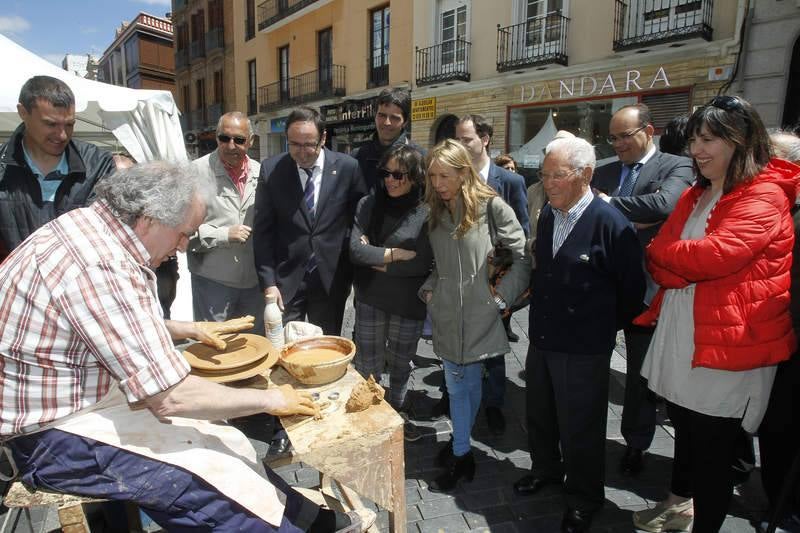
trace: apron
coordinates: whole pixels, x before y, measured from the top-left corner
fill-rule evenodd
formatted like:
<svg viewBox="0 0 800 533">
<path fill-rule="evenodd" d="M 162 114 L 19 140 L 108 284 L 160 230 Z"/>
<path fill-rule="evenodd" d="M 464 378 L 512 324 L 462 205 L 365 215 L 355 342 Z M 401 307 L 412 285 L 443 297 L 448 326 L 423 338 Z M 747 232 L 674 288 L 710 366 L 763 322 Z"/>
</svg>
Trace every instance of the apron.
<svg viewBox="0 0 800 533">
<path fill-rule="evenodd" d="M 113 386 L 100 402 L 40 429 L 56 429 L 101 442 L 146 457 L 182 468 L 201 478 L 226 496 L 274 527 L 279 527 L 284 513 L 286 497 L 267 480 L 263 465 L 257 459 L 255 450 L 241 432 L 231 427 L 202 420 L 172 417 L 166 422 L 159 420 L 146 408 L 132 410 L 121 390 Z"/>
</svg>

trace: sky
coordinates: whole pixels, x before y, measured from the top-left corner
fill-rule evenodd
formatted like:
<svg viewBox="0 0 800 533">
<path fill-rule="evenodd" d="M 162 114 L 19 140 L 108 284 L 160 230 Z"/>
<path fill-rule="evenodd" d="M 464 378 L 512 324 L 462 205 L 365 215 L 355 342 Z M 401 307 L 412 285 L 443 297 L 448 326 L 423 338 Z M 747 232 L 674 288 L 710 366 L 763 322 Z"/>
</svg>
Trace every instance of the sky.
<svg viewBox="0 0 800 533">
<path fill-rule="evenodd" d="M 0 12 L 0 33 L 36 54 L 60 66 L 64 55 L 91 53 L 99 57 L 113 41 L 116 28 L 124 21 L 131 21 L 140 11 L 159 16 L 171 11 L 171 0 L 2 0 L 3 8 Z"/>
</svg>

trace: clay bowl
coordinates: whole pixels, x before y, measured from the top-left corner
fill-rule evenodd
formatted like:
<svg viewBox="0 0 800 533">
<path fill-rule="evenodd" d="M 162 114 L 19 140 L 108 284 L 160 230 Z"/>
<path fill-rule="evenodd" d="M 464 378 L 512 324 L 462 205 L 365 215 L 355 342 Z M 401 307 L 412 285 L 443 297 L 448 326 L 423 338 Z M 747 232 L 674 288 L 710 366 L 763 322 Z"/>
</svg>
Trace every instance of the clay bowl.
<svg viewBox="0 0 800 533">
<path fill-rule="evenodd" d="M 330 383 L 339 379 L 346 373 L 347 367 L 357 351 L 354 344 L 350 339 L 336 336 L 316 336 L 296 340 L 283 348 L 280 361 L 281 366 L 290 374 L 302 384 L 311 385 L 320 385 Z"/>
</svg>

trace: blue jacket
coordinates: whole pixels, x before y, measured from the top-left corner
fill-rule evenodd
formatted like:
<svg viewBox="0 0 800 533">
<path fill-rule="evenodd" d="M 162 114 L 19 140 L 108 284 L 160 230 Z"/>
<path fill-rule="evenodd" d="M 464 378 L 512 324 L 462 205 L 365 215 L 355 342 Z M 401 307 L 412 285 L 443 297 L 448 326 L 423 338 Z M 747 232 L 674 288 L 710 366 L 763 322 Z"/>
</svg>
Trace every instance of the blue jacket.
<svg viewBox="0 0 800 533">
<path fill-rule="evenodd" d="M 526 239 L 529 237 L 529 230 L 530 226 L 527 205 L 527 196 L 525 182 L 523 177 L 498 166 L 491 161 L 489 170 L 487 182 L 513 210 L 519 223 L 522 226 Z"/>
</svg>

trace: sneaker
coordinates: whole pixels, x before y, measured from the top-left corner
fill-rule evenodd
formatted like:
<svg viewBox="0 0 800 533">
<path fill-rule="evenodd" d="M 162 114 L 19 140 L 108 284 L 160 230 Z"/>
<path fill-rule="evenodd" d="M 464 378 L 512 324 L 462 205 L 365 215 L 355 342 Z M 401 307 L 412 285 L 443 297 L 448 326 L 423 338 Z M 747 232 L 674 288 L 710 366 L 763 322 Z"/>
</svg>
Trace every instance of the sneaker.
<svg viewBox="0 0 800 533">
<path fill-rule="evenodd" d="M 413 442 L 419 440 L 423 435 L 421 429 L 415 424 L 411 421 L 406 413 L 400 413 L 400 415 L 404 421 L 404 439 L 409 442 Z"/>
</svg>

